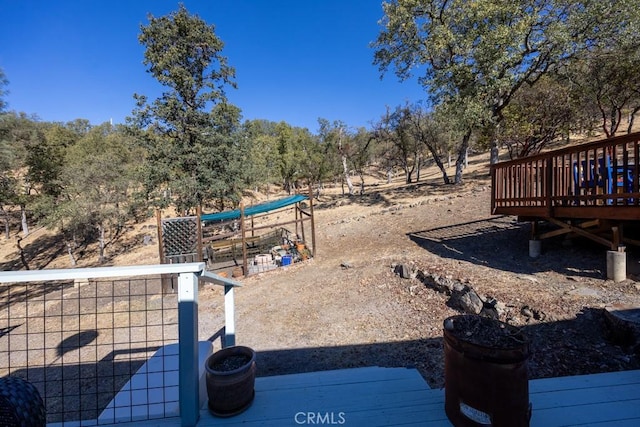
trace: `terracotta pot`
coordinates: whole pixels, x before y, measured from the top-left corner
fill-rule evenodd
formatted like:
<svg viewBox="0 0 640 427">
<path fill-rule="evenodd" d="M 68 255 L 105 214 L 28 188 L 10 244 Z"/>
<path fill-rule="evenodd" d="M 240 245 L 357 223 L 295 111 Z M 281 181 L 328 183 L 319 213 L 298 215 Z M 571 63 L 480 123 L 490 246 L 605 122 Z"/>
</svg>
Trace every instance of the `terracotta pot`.
<svg viewBox="0 0 640 427">
<path fill-rule="evenodd" d="M 208 405 L 211 413 L 220 417 L 228 417 L 239 414 L 248 408 L 253 401 L 255 394 L 254 388 L 256 371 L 255 354 L 254 350 L 248 347 L 240 346 L 235 346 L 222 349 L 209 356 L 205 364 L 206 372 L 206 380 L 208 399 Z"/>
</svg>

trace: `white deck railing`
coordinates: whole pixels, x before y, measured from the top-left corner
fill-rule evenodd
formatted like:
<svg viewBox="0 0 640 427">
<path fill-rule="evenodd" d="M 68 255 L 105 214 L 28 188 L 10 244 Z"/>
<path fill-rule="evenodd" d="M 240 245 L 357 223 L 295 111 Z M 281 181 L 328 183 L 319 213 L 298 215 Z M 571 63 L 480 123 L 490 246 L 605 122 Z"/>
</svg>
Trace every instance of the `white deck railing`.
<svg viewBox="0 0 640 427">
<path fill-rule="evenodd" d="M 73 280 L 163 275 L 178 275 L 178 313 L 179 381 L 179 407 L 182 426 L 195 426 L 198 420 L 200 407 L 198 348 L 198 284 L 200 280 L 214 284 L 224 286 L 225 316 L 225 337 L 224 342 L 226 346 L 235 345 L 234 287 L 241 285 L 237 282 L 206 271 L 204 263 L 187 263 L 185 264 L 173 264 L 71 269 L 61 269 L 0 272 L 0 283 L 46 282 L 64 280 Z"/>
</svg>

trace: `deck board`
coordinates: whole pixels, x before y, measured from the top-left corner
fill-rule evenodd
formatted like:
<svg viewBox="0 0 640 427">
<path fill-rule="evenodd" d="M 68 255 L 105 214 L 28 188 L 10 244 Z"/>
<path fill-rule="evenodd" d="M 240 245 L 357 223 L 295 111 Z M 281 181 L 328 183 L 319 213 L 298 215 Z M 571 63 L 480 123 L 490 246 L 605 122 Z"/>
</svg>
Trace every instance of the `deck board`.
<svg viewBox="0 0 640 427">
<path fill-rule="evenodd" d="M 420 425 L 428 416 L 429 405 L 424 405 L 428 398 L 429 387 L 416 370 L 401 368 L 380 368 L 376 367 L 331 371 L 256 378 L 256 397 L 252 405 L 246 412 L 232 418 L 222 419 L 212 417 L 207 411 L 203 411 L 200 426 L 212 425 L 227 426 L 242 425 L 247 426 L 256 425 L 299 425 L 295 420 L 301 421 L 309 416 L 321 417 L 325 424 L 330 423 L 352 425 L 380 426 L 397 425 Z"/>
<path fill-rule="evenodd" d="M 530 381 L 529 386 L 529 390 L 530 394 L 550 391 L 569 390 L 584 388 L 603 387 L 611 385 L 640 384 L 640 370 L 622 371 L 584 375 L 538 379 Z"/>
<path fill-rule="evenodd" d="M 256 378 L 256 397 L 251 407 L 243 413 L 231 418 L 216 418 L 204 406 L 198 426 L 292 426 L 316 424 L 363 426 L 402 426 L 451 427 L 444 411 L 444 389 L 430 389 L 416 369 L 370 367 Z M 640 370 L 531 380 L 529 384 L 529 395 L 533 410 L 530 427 L 592 426 L 597 427 L 634 427 L 640 425 Z M 179 418 L 135 423 L 136 426 L 180 426 Z M 296 422 L 296 413 L 313 414 L 326 418 L 303 423 Z"/>
<path fill-rule="evenodd" d="M 199 426 L 219 425 L 224 426 L 242 425 L 247 426 L 269 425 L 278 426 L 296 425 L 295 414 L 299 412 L 308 413 L 333 414 L 337 418 L 342 411 L 345 425 L 386 426 L 390 425 L 436 427 L 451 425 L 444 411 L 444 389 L 431 390 L 416 371 L 408 369 L 363 368 L 349 370 L 322 372 L 276 377 L 259 378 L 256 383 L 256 400 L 250 409 L 238 416 L 226 419 L 212 417 L 207 411 L 203 411 Z M 640 370 L 533 380 L 529 381 L 529 397 L 533 407 L 531 427 L 586 426 L 640 426 Z"/>
</svg>

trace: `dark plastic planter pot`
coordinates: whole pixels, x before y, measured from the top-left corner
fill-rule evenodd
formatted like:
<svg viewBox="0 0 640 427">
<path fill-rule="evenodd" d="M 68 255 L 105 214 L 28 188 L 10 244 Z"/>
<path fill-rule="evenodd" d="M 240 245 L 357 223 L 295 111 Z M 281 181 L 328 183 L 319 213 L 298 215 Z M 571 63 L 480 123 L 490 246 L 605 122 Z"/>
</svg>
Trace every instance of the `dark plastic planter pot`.
<svg viewBox="0 0 640 427">
<path fill-rule="evenodd" d="M 206 380 L 208 399 L 208 405 L 211 413 L 220 417 L 228 417 L 239 414 L 248 408 L 253 401 L 255 394 L 254 390 L 256 371 L 255 353 L 252 348 L 241 346 L 235 346 L 222 349 L 209 356 L 206 362 Z M 230 370 L 220 368 L 225 362 L 233 359 L 244 358 L 245 362 L 240 366 Z"/>
</svg>

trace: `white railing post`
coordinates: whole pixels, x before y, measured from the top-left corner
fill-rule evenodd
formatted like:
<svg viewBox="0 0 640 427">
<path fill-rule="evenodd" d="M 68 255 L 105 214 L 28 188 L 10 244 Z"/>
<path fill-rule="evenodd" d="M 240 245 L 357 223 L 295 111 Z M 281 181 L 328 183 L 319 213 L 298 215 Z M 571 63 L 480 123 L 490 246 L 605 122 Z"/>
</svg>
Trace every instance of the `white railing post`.
<svg viewBox="0 0 640 427">
<path fill-rule="evenodd" d="M 224 331 L 225 329 L 224 344 L 225 347 L 234 346 L 235 344 L 235 321 L 234 298 L 234 286 L 229 284 L 224 284 L 224 290 L 225 322 Z"/>
<path fill-rule="evenodd" d="M 180 273 L 178 281 L 178 306 L 179 328 L 179 403 L 181 422 L 182 427 L 196 426 L 199 416 L 199 405 L 200 401 L 199 392 L 198 339 L 198 276 L 194 273 Z"/>
<path fill-rule="evenodd" d="M 224 288 L 224 299 L 225 321 L 224 329 L 225 331 L 224 339 L 222 341 L 224 347 L 234 346 L 236 341 L 235 332 L 235 315 L 234 292 L 234 288 L 242 286 L 239 282 L 226 278 L 210 272 L 204 271 L 200 274 L 200 278 L 205 281 L 218 285 L 222 285 Z"/>
</svg>

